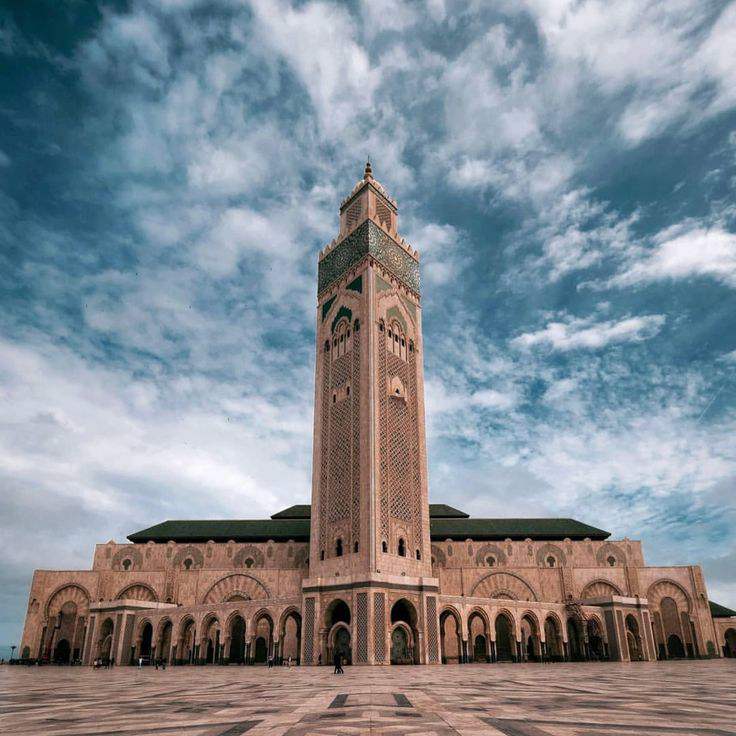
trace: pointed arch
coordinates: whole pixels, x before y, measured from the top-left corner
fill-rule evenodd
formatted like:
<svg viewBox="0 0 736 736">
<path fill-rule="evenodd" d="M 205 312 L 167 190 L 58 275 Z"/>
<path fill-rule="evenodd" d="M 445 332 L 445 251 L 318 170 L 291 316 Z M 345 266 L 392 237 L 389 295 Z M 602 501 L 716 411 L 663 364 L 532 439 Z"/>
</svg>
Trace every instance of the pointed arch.
<svg viewBox="0 0 736 736">
<path fill-rule="evenodd" d="M 677 605 L 679 610 L 681 608 L 689 613 L 693 610 L 690 597 L 684 587 L 679 583 L 673 580 L 666 578 L 657 581 L 648 587 L 647 596 L 650 609 L 653 610 L 659 608 L 662 599 L 668 597 L 673 599 Z"/>
<path fill-rule="evenodd" d="M 202 598 L 202 603 L 219 603 L 237 600 L 253 600 L 266 599 L 271 597 L 269 590 L 263 583 L 253 576 L 242 573 L 231 573 L 217 580 L 208 590 Z"/>
<path fill-rule="evenodd" d="M 622 590 L 609 580 L 600 579 L 596 579 L 587 583 L 581 591 L 580 598 L 586 600 L 600 598 L 608 598 L 612 596 L 623 596 Z"/>
<path fill-rule="evenodd" d="M 73 602 L 77 607 L 77 614 L 86 616 L 91 598 L 88 591 L 82 585 L 75 583 L 69 583 L 60 586 L 54 590 L 48 599 L 45 608 L 45 618 L 58 615 L 58 614 L 64 604 L 68 602 Z"/>
<path fill-rule="evenodd" d="M 115 595 L 115 600 L 120 600 L 129 599 L 141 601 L 156 602 L 159 600 L 157 593 L 150 585 L 142 582 L 137 582 L 126 585 Z"/>
<path fill-rule="evenodd" d="M 527 601 L 537 601 L 538 597 L 531 584 L 518 574 L 506 571 L 487 574 L 476 583 L 471 592 L 471 597 L 497 598 Z"/>
</svg>

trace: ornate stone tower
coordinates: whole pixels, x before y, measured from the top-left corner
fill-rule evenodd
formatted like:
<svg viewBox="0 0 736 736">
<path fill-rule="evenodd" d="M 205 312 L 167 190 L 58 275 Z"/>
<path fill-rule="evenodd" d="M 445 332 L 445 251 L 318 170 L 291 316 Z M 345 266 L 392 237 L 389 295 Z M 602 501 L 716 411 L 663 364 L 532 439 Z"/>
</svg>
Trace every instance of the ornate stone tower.
<svg viewBox="0 0 736 736">
<path fill-rule="evenodd" d="M 331 656 L 337 648 L 354 663 L 383 663 L 406 660 L 428 662 L 436 660 L 436 579 L 432 578 L 427 483 L 419 271 L 419 255 L 397 233 L 397 205 L 373 177 L 369 161 L 363 177 L 341 205 L 339 236 L 320 254 L 318 284 L 316 382 L 309 576 L 304 585 L 304 663 Z"/>
</svg>

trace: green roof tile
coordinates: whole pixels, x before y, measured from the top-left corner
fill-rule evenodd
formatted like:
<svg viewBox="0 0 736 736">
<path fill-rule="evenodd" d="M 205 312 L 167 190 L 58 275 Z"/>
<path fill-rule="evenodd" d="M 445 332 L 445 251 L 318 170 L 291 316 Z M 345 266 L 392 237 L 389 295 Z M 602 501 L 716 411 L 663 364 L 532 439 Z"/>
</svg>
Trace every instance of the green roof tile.
<svg viewBox="0 0 736 736">
<path fill-rule="evenodd" d="M 725 618 L 732 617 L 736 616 L 736 611 L 721 605 L 712 601 L 709 601 L 709 604 L 712 617 L 717 618 Z"/>
<path fill-rule="evenodd" d="M 271 519 L 261 520 L 169 520 L 130 535 L 128 539 L 134 543 L 175 541 L 182 542 L 229 541 L 266 541 L 270 539 L 278 541 L 308 541 L 310 532 L 309 505 L 296 505 L 273 515 Z M 430 521 L 431 538 L 437 542 L 446 539 L 463 540 L 469 538 L 476 540 L 526 539 L 561 540 L 567 538 L 578 540 L 588 537 L 597 540 L 606 539 L 610 533 L 572 519 L 554 518 L 520 519 L 473 519 L 456 509 L 440 504 L 433 504 L 429 506 L 433 511 Z"/>
</svg>

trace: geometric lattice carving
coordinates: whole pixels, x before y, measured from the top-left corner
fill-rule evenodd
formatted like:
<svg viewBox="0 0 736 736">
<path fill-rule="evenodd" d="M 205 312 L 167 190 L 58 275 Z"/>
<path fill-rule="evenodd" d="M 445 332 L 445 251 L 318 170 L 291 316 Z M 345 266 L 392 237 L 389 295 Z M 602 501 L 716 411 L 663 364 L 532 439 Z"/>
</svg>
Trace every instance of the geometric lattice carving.
<svg viewBox="0 0 736 736">
<path fill-rule="evenodd" d="M 89 597 L 87 593 L 81 586 L 74 584 L 70 584 L 64 586 L 51 595 L 46 605 L 45 612 L 46 618 L 57 615 L 61 609 L 66 603 L 71 602 L 76 605 L 77 615 L 86 616 L 89 605 Z"/>
<path fill-rule="evenodd" d="M 551 556 L 555 558 L 556 566 L 566 566 L 566 556 L 563 550 L 559 546 L 548 543 L 539 548 L 536 555 L 537 564 L 542 567 L 549 567 L 548 558 Z"/>
<path fill-rule="evenodd" d="M 233 566 L 236 568 L 248 567 L 257 568 L 262 568 L 264 565 L 264 556 L 261 550 L 249 544 L 248 546 L 241 548 L 236 554 L 233 560 Z M 249 560 L 251 564 L 246 564 Z"/>
<path fill-rule="evenodd" d="M 374 595 L 374 655 L 376 663 L 385 661 L 386 652 L 385 651 L 385 628 L 386 622 L 385 615 L 385 594 L 377 591 Z"/>
<path fill-rule="evenodd" d="M 313 664 L 314 621 L 315 617 L 315 599 L 310 597 L 306 599 L 304 613 L 304 660 L 305 664 Z"/>
<path fill-rule="evenodd" d="M 538 600 L 537 596 L 531 585 L 518 575 L 504 572 L 491 573 L 480 580 L 472 589 L 471 596 L 487 598 L 501 598 L 525 601 L 534 601 Z"/>
<path fill-rule="evenodd" d="M 202 599 L 202 603 L 220 603 L 235 600 L 253 600 L 270 598 L 269 590 L 259 581 L 249 575 L 238 573 L 233 573 L 222 578 L 212 585 Z"/>
<path fill-rule="evenodd" d="M 475 558 L 476 564 L 479 566 L 490 566 L 486 559 L 492 556 L 495 560 L 495 565 L 505 565 L 507 560 L 506 554 L 498 545 L 492 544 L 485 544 L 477 552 Z"/>
<path fill-rule="evenodd" d="M 356 597 L 356 630 L 357 636 L 356 661 L 363 663 L 367 662 L 368 656 L 368 629 L 367 592 L 359 592 Z"/>
<path fill-rule="evenodd" d="M 132 599 L 130 600 L 147 601 L 154 602 L 158 600 L 158 597 L 153 589 L 149 586 L 143 583 L 133 583 L 119 591 L 114 600 Z"/>
<path fill-rule="evenodd" d="M 439 662 L 438 641 L 438 623 L 436 597 L 428 597 L 426 602 L 427 608 L 427 625 L 428 651 L 429 663 Z"/>
<path fill-rule="evenodd" d="M 360 543 L 361 521 L 360 509 L 361 505 L 361 478 L 360 471 L 361 465 L 360 458 L 361 444 L 360 399 L 361 395 L 360 364 L 361 347 L 360 332 L 353 336 L 352 382 L 353 392 L 350 400 L 352 405 L 352 449 L 352 461 L 351 465 L 352 477 L 352 526 L 351 530 L 352 544 Z"/>
<path fill-rule="evenodd" d="M 619 596 L 623 595 L 622 591 L 615 585 L 608 581 L 600 580 L 596 580 L 587 584 L 582 591 L 580 598 L 586 600 L 600 598 L 608 598 L 612 596 Z"/>
<path fill-rule="evenodd" d="M 143 561 L 142 555 L 139 549 L 133 545 L 129 545 L 117 551 L 114 556 L 112 562 L 112 570 L 137 570 L 141 569 Z M 125 560 L 129 560 L 129 564 L 125 568 L 123 564 Z"/>
<path fill-rule="evenodd" d="M 181 568 L 185 567 L 184 563 L 189 558 L 192 562 L 191 566 L 186 569 L 202 569 L 204 562 L 204 556 L 199 548 L 189 545 L 178 550 L 174 558 L 173 565 L 176 568 Z"/>
<path fill-rule="evenodd" d="M 663 598 L 672 598 L 675 602 L 679 610 L 690 612 L 691 608 L 690 598 L 684 588 L 674 581 L 665 579 L 652 584 L 647 591 L 647 597 L 650 610 L 654 610 L 658 609 Z"/>
<path fill-rule="evenodd" d="M 351 429 L 352 401 L 344 399 L 330 404 L 329 425 L 329 502 L 328 517 L 330 522 L 339 521 L 350 517 L 350 508 L 352 437 Z M 351 376 L 352 362 L 352 354 L 344 354 L 334 361 L 331 370 L 331 383 L 333 389 L 346 383 Z M 349 544 L 348 539 L 343 542 Z"/>
<path fill-rule="evenodd" d="M 415 402 L 415 396 L 409 396 L 407 401 L 391 396 L 388 400 L 389 456 L 390 512 L 392 517 L 408 522 L 413 521 L 412 506 L 412 497 L 414 488 L 411 455 L 412 435 L 411 414 L 408 402 Z M 401 379 L 404 386 L 407 382 L 407 367 L 401 359 L 390 353 L 387 356 L 387 367 L 390 374 Z"/>
<path fill-rule="evenodd" d="M 611 566 L 609 558 L 613 558 L 615 561 L 615 566 L 626 566 L 626 554 L 620 547 L 612 543 L 608 542 L 599 548 L 596 554 L 596 561 L 599 566 Z"/>
<path fill-rule="evenodd" d="M 385 388 L 387 379 L 386 370 L 386 339 L 385 330 L 379 331 L 378 366 L 379 410 L 379 471 L 381 495 L 380 500 L 380 510 L 381 536 L 383 541 L 388 541 L 390 537 L 389 528 L 389 502 L 390 496 L 389 483 L 388 439 L 389 433 L 387 411 L 387 397 Z"/>
</svg>

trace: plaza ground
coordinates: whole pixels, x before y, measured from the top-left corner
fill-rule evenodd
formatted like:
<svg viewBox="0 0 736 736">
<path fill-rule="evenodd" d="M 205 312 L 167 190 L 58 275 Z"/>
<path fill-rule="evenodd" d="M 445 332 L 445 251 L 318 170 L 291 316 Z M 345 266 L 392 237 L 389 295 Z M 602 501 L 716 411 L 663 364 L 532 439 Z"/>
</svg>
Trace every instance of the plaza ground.
<svg viewBox="0 0 736 736">
<path fill-rule="evenodd" d="M 124 667 L 101 671 L 78 667 L 0 667 L 0 734 L 43 734 L 47 736 L 116 736 L 140 734 L 202 736 L 307 736 L 311 734 L 389 734 L 495 736 L 736 736 L 736 702 L 733 685 L 736 680 L 736 660 L 624 664 L 480 665 L 425 667 L 346 667 L 344 676 L 332 675 L 332 668 L 183 667 L 161 670 Z"/>
</svg>

